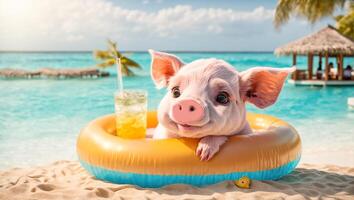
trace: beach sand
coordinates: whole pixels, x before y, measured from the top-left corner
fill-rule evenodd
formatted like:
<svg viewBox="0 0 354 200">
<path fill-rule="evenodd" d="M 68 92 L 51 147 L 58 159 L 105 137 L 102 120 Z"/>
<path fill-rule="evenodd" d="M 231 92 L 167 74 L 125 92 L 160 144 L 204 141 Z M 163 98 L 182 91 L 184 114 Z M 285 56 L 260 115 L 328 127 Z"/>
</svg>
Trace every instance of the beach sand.
<svg viewBox="0 0 354 200">
<path fill-rule="evenodd" d="M 232 181 L 228 181 L 205 187 L 200 188 L 187 185 L 172 185 L 157 189 L 146 189 L 131 185 L 113 184 L 97 180 L 90 175 L 75 161 L 59 161 L 50 165 L 33 168 L 15 168 L 4 171 L 0 171 L 0 200 L 31 199 L 107 199 L 204 199 L 307 199 L 354 199 L 354 167 L 342 167 L 331 165 L 316 165 L 302 164 L 292 173 L 277 181 L 253 181 L 250 189 L 241 189 L 236 187 Z"/>
</svg>

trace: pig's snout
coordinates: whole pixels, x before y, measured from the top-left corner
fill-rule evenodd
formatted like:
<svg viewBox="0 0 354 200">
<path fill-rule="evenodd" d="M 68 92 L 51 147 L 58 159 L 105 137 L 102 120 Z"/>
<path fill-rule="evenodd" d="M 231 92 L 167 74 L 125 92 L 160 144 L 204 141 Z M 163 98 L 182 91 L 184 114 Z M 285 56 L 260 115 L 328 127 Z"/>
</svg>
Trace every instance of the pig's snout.
<svg viewBox="0 0 354 200">
<path fill-rule="evenodd" d="M 190 123 L 197 122 L 200 120 L 204 117 L 205 113 L 204 109 L 202 105 L 196 101 L 191 99 L 184 99 L 186 100 L 181 100 L 176 103 L 172 108 L 172 116 L 177 123 L 184 124 L 188 124 Z"/>
</svg>

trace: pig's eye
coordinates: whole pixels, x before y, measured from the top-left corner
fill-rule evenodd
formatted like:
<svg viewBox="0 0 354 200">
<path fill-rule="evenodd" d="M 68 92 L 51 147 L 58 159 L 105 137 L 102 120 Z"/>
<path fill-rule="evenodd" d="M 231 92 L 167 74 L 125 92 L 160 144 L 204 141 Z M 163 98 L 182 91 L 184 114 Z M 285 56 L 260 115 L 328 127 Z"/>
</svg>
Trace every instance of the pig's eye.
<svg viewBox="0 0 354 200">
<path fill-rule="evenodd" d="M 216 97 L 216 102 L 217 102 L 224 105 L 228 104 L 230 102 L 229 95 L 228 93 L 224 92 L 220 92 Z"/>
<path fill-rule="evenodd" d="M 172 88 L 171 92 L 172 90 L 172 94 L 174 98 L 178 98 L 181 94 L 180 93 L 179 87 L 177 86 L 173 88 Z"/>
</svg>

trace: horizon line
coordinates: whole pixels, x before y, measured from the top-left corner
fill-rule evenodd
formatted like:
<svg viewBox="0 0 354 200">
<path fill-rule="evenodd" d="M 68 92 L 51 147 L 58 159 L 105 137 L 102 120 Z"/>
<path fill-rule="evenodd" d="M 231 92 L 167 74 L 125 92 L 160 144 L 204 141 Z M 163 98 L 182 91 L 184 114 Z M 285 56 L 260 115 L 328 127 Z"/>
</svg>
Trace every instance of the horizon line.
<svg viewBox="0 0 354 200">
<path fill-rule="evenodd" d="M 234 50 L 226 51 L 206 50 L 196 51 L 198 50 L 159 50 L 159 51 L 171 53 L 273 53 L 274 51 L 261 50 L 253 51 L 248 50 L 244 51 Z M 35 51 L 27 50 L 0 50 L 0 53 L 91 53 L 95 50 L 89 51 L 91 50 L 33 50 Z M 123 53 L 148 53 L 148 51 L 142 50 L 129 50 L 125 51 L 120 51 Z"/>
</svg>

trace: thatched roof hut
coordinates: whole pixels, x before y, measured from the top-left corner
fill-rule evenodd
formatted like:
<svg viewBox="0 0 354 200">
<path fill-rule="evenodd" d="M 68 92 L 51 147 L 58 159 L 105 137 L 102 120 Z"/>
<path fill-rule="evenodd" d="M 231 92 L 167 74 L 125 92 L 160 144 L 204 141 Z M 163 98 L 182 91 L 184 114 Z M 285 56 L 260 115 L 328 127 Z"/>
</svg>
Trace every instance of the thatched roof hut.
<svg viewBox="0 0 354 200">
<path fill-rule="evenodd" d="M 328 26 L 312 34 L 299 39 L 295 41 L 289 43 L 276 49 L 274 53 L 277 55 L 288 55 L 293 54 L 302 55 L 306 55 L 310 54 L 317 55 L 321 54 L 324 55 L 327 53 L 332 56 L 337 55 L 349 56 L 354 55 L 354 41 L 346 37 L 340 33 L 332 26 L 328 25 Z"/>
<path fill-rule="evenodd" d="M 354 41 L 341 34 L 337 29 L 329 25 L 328 26 L 310 35 L 304 37 L 285 45 L 275 49 L 274 53 L 277 55 L 293 55 L 293 65 L 296 65 L 296 55 L 307 55 L 308 59 L 308 69 L 306 73 L 304 70 L 297 70 L 293 75 L 293 80 L 302 80 L 304 79 L 309 80 L 313 80 L 313 56 L 319 56 L 319 65 L 321 68 L 322 62 L 322 57 L 325 57 L 325 70 L 324 79 L 325 81 L 329 80 L 329 68 L 328 57 L 335 57 L 337 61 L 338 73 L 336 80 L 343 80 L 343 60 L 345 56 L 354 56 Z M 304 78 L 300 73 L 305 74 L 306 78 Z M 320 77 L 314 78 L 318 80 Z"/>
</svg>

